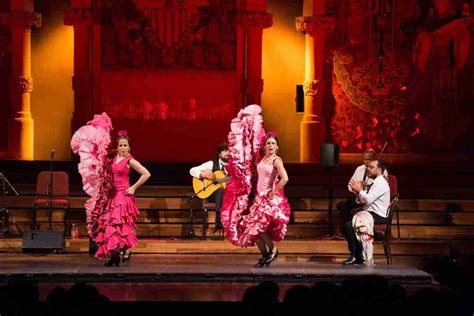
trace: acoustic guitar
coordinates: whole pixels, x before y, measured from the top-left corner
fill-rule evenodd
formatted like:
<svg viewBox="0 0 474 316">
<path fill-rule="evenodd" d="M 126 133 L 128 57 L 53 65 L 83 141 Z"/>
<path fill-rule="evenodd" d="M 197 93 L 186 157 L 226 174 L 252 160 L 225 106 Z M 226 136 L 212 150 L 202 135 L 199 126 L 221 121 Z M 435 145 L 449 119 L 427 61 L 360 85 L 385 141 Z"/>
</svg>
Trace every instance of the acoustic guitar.
<svg viewBox="0 0 474 316">
<path fill-rule="evenodd" d="M 213 180 L 193 178 L 192 182 L 194 191 L 196 196 L 202 199 L 208 198 L 211 195 L 217 190 L 221 188 L 225 189 L 226 184 L 230 179 L 230 177 L 226 176 L 223 171 L 218 170 L 213 172 L 215 176 L 215 180 Z"/>
</svg>

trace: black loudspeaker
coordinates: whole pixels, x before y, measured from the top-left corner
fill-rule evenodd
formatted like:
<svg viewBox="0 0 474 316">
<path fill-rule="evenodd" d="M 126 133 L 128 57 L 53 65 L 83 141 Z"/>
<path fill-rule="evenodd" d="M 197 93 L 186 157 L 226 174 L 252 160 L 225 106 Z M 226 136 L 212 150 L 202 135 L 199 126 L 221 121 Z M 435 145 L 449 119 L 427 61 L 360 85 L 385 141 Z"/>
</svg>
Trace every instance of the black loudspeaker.
<svg viewBox="0 0 474 316">
<path fill-rule="evenodd" d="M 339 145 L 335 144 L 327 143 L 323 143 L 325 144 L 321 144 L 320 151 L 320 162 L 321 166 L 328 167 L 334 167 L 338 166 L 339 160 Z"/>
<path fill-rule="evenodd" d="M 48 253 L 53 252 L 57 253 L 65 251 L 65 241 L 63 232 L 55 231 L 30 231 L 24 233 L 23 237 L 22 246 L 22 252 L 27 253 Z"/>
</svg>

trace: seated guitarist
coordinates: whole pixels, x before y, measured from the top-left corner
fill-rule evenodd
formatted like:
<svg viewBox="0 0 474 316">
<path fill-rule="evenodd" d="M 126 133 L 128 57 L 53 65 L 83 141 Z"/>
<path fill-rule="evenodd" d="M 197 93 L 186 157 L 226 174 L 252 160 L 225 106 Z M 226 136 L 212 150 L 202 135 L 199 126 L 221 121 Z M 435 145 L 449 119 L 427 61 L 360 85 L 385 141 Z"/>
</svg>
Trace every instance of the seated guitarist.
<svg viewBox="0 0 474 316">
<path fill-rule="evenodd" d="M 215 176 L 213 172 L 220 170 L 227 174 L 225 167 L 227 163 L 229 154 L 228 145 L 224 143 L 218 146 L 216 152 L 216 156 L 214 160 L 206 162 L 198 166 L 191 168 L 190 171 L 191 176 L 202 180 L 205 179 L 211 180 L 215 180 Z M 216 208 L 216 214 L 215 227 L 213 233 L 215 233 L 219 231 L 223 231 L 223 226 L 221 220 L 220 214 L 222 203 L 224 190 L 222 188 L 215 191 L 207 200 L 211 202 L 215 202 Z"/>
</svg>

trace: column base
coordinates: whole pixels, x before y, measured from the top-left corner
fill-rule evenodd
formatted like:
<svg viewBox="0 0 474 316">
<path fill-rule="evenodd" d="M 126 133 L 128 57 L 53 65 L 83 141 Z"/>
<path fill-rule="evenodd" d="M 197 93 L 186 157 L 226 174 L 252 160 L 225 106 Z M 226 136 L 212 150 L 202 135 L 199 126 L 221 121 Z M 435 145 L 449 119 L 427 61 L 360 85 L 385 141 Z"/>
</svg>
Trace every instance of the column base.
<svg viewBox="0 0 474 316">
<path fill-rule="evenodd" d="M 323 124 L 319 121 L 314 120 L 308 121 L 303 120 L 300 126 L 300 162 L 305 163 L 318 163 L 320 159 L 320 145 L 324 142 L 325 138 L 325 129 Z"/>
<path fill-rule="evenodd" d="M 31 113 L 25 113 L 19 112 L 20 117 L 15 118 L 9 120 L 9 142 L 8 149 L 9 155 L 12 159 L 25 160 L 34 160 L 34 122 L 31 117 Z"/>
</svg>

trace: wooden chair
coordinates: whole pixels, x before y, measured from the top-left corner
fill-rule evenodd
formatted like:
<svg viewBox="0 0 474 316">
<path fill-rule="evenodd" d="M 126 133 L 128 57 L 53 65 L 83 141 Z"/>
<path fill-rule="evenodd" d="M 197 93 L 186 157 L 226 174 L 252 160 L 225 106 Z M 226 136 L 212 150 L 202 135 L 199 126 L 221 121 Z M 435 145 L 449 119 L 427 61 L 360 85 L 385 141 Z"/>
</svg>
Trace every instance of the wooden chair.
<svg viewBox="0 0 474 316">
<path fill-rule="evenodd" d="M 36 230 L 37 226 L 37 209 L 42 208 L 49 209 L 51 204 L 51 209 L 57 209 L 58 207 L 64 209 L 64 215 L 63 219 L 65 235 L 70 235 L 70 229 L 67 224 L 68 210 L 70 206 L 69 197 L 69 185 L 68 174 L 65 172 L 59 172 L 57 171 L 52 173 L 53 184 L 51 189 L 52 191 L 51 201 L 48 194 L 49 186 L 49 182 L 51 179 L 51 172 L 44 171 L 39 173 L 37 178 L 36 193 L 33 209 L 34 210 L 33 219 L 32 230 Z M 50 211 L 48 215 L 49 216 L 48 225 L 50 230 L 52 230 L 52 215 Z"/>
<path fill-rule="evenodd" d="M 397 178 L 393 175 L 388 175 L 388 182 L 390 189 L 390 194 L 391 202 L 397 195 L 398 197 L 398 182 Z M 397 223 L 397 228 L 398 238 L 400 241 L 400 226 L 399 213 L 397 209 L 396 215 Z"/>
<path fill-rule="evenodd" d="M 382 224 L 374 225 L 374 233 L 376 240 L 381 240 L 383 244 L 384 250 L 385 255 L 387 259 L 387 264 L 393 264 L 391 253 L 391 246 L 390 242 L 392 238 L 392 222 L 394 213 L 398 212 L 399 195 L 397 194 L 390 204 L 387 211 L 388 215 L 386 224 Z"/>
<path fill-rule="evenodd" d="M 398 234 L 400 234 L 398 211 L 399 196 L 397 188 L 397 180 L 395 176 L 389 175 L 389 185 L 391 190 L 391 201 L 387 211 L 387 220 L 386 224 L 382 224 L 374 225 L 374 235 L 377 240 L 381 240 L 383 244 L 384 250 L 385 255 L 387 260 L 387 264 L 393 264 L 391 252 L 391 246 L 390 242 L 392 238 L 392 225 L 393 217 L 395 213 L 397 214 Z M 392 193 L 395 193 L 394 196 Z"/>
</svg>

